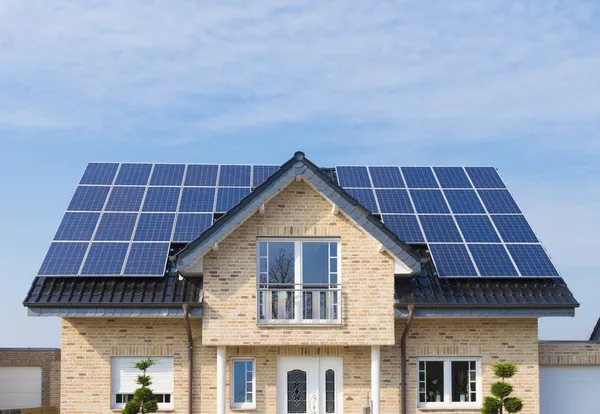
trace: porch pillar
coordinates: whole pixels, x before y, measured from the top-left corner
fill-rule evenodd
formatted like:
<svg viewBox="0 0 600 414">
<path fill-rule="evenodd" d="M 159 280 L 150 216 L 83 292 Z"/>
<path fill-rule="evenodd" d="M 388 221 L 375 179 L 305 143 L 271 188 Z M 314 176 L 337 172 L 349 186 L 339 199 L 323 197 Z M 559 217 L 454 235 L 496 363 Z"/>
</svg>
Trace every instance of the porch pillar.
<svg viewBox="0 0 600 414">
<path fill-rule="evenodd" d="M 380 414 L 380 346 L 371 346 L 371 382 L 372 414 Z"/>
<path fill-rule="evenodd" d="M 217 349 L 217 402 L 217 414 L 226 414 L 226 349 L 224 346 L 218 346 Z"/>
</svg>

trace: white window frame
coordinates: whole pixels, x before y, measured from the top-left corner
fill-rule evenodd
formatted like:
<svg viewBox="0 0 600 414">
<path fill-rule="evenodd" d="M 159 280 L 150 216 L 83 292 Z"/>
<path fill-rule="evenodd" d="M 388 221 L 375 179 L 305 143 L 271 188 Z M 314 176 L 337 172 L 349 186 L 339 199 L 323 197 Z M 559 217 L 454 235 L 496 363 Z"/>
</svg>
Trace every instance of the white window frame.
<svg viewBox="0 0 600 414">
<path fill-rule="evenodd" d="M 418 357 L 416 367 L 416 393 L 417 407 L 421 409 L 480 409 L 482 405 L 482 388 L 481 361 L 481 357 Z M 452 363 L 457 361 L 474 361 L 476 364 L 476 402 L 452 402 Z M 420 362 L 443 362 L 444 372 L 444 394 L 441 402 L 420 402 L 419 387 L 420 386 L 419 375 L 420 370 L 419 368 Z"/>
<path fill-rule="evenodd" d="M 230 408 L 233 410 L 256 410 L 256 362 L 255 358 L 239 357 L 232 357 L 230 364 Z M 236 403 L 234 397 L 235 393 L 234 370 L 234 362 L 252 362 L 252 402 Z"/>
<path fill-rule="evenodd" d="M 341 239 L 334 237 L 298 237 L 294 238 L 274 237 L 263 237 L 257 239 L 256 248 L 256 282 L 257 292 L 259 291 L 260 283 L 260 261 L 261 257 L 260 252 L 259 243 L 264 242 L 283 242 L 294 243 L 294 283 L 298 286 L 303 283 L 303 272 L 302 263 L 303 253 L 302 249 L 303 243 L 308 242 L 337 243 L 337 272 L 333 272 L 329 269 L 329 277 L 331 278 L 332 273 L 336 275 L 337 280 L 336 284 L 340 289 L 342 285 L 342 262 Z M 271 324 L 275 325 L 279 324 L 290 325 L 298 324 L 323 325 L 327 326 L 336 325 L 340 325 L 342 320 L 342 299 L 341 290 L 338 291 L 337 314 L 337 318 L 332 320 L 326 319 L 302 319 L 302 291 L 296 291 L 295 304 L 295 319 L 260 319 L 260 295 L 257 295 L 257 323 L 261 325 Z M 327 267 L 331 267 L 330 262 Z M 329 256 L 330 261 L 333 257 Z"/>
</svg>

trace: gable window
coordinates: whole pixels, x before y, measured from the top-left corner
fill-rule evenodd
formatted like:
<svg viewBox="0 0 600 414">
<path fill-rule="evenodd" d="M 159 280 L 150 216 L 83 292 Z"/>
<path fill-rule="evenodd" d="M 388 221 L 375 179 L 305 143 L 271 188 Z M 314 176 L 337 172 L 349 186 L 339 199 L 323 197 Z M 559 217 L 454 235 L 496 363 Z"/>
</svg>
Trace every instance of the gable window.
<svg viewBox="0 0 600 414">
<path fill-rule="evenodd" d="M 111 366 L 111 408 L 116 409 L 120 409 L 124 407 L 127 402 L 133 398 L 133 392 L 141 386 L 137 382 L 137 378 L 140 372 L 134 365 L 137 361 L 147 358 L 147 356 L 133 356 L 122 357 L 112 357 Z M 152 383 L 150 387 L 158 403 L 159 409 L 173 409 L 173 357 L 152 357 L 156 364 L 148 369 L 147 373 L 151 378 Z"/>
<path fill-rule="evenodd" d="M 259 323 L 337 323 L 341 321 L 339 308 L 341 287 L 340 283 L 340 243 L 336 240 L 313 239 L 291 241 L 274 239 L 259 241 L 257 250 L 258 260 L 258 307 Z"/>
<path fill-rule="evenodd" d="M 445 358 L 430 357 L 418 359 L 418 407 L 423 408 L 477 408 L 481 406 L 481 386 L 480 363 L 479 359 L 457 357 Z"/>
<path fill-rule="evenodd" d="M 255 361 L 252 359 L 241 359 L 233 358 L 231 366 L 231 408 L 236 409 L 255 409 Z"/>
</svg>

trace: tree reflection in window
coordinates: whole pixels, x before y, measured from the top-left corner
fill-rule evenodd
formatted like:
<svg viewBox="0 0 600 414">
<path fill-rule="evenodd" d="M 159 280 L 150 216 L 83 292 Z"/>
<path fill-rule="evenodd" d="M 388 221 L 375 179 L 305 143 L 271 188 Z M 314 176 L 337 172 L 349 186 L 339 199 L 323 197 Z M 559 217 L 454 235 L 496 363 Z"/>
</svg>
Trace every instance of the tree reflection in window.
<svg viewBox="0 0 600 414">
<path fill-rule="evenodd" d="M 288 413 L 306 413 L 307 406 L 306 395 L 306 371 L 294 370 L 287 373 L 287 399 Z"/>
</svg>

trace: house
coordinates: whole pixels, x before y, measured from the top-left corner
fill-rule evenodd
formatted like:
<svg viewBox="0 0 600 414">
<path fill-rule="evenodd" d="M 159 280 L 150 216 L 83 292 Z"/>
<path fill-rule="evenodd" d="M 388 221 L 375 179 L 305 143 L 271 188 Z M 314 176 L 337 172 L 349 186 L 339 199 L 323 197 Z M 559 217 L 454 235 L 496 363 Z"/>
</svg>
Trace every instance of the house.
<svg viewBox="0 0 600 414">
<path fill-rule="evenodd" d="M 494 379 L 490 370 L 493 361 L 515 361 L 521 369 L 511 382 L 524 403 L 523 413 L 532 414 L 540 411 L 538 318 L 573 315 L 578 304 L 553 265 L 493 167 L 353 167 L 319 168 L 299 152 L 279 167 L 160 164 L 94 163 L 88 166 L 24 303 L 31 315 L 62 317 L 61 413 L 109 413 L 124 406 L 136 387 L 132 362 L 152 355 L 158 364 L 149 370 L 160 409 L 180 413 L 366 413 L 418 413 L 433 410 L 438 413 L 477 412 Z"/>
</svg>

